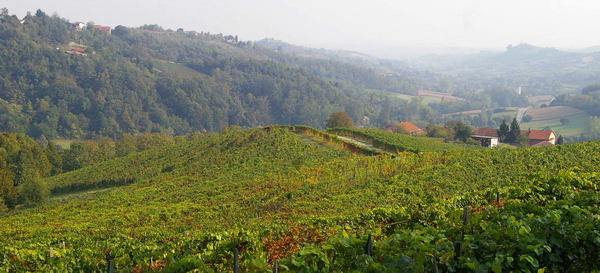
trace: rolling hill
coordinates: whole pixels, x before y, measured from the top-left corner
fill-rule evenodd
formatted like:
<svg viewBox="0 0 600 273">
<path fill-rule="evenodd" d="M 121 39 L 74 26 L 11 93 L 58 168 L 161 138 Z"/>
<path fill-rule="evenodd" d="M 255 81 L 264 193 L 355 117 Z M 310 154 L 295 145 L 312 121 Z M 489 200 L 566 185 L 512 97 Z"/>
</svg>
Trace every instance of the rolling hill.
<svg viewBox="0 0 600 273">
<path fill-rule="evenodd" d="M 146 25 L 136 28 L 115 26 L 110 35 L 91 26 L 80 28 L 57 16 L 49 16 L 40 10 L 25 17 L 22 25 L 16 16 L 3 16 L 0 21 L 0 93 L 0 129 L 12 132 L 25 133 L 35 138 L 90 138 L 98 136 L 117 137 L 123 133 L 160 132 L 172 135 L 182 135 L 195 131 L 217 131 L 229 125 L 252 127 L 273 124 L 307 124 L 321 129 L 330 113 L 344 110 L 358 123 L 363 122 L 365 116 L 371 117 L 374 126 L 380 126 L 378 116 L 392 107 L 383 101 L 371 100 L 367 103 L 361 91 L 370 88 L 400 93 L 413 93 L 421 81 L 417 76 L 384 77 L 372 69 L 343 61 L 342 57 L 319 58 L 286 54 L 248 42 L 231 39 L 230 35 L 165 30 L 156 25 Z"/>
<path fill-rule="evenodd" d="M 403 152 L 394 158 L 383 155 L 367 156 L 346 152 L 334 141 L 315 130 L 307 136 L 317 142 L 303 141 L 293 127 L 273 126 L 246 130 L 233 126 L 219 134 L 211 134 L 130 155 L 45 179 L 53 189 L 68 190 L 45 206 L 18 209 L 4 214 L 0 221 L 0 256 L 0 268 L 9 271 L 105 271 L 110 260 L 119 271 L 229 271 L 234 267 L 233 248 L 239 251 L 239 265 L 242 272 L 269 271 L 276 260 L 280 270 L 315 272 L 324 270 L 381 272 L 401 270 L 418 271 L 438 269 L 446 272 L 514 270 L 588 271 L 597 269 L 600 250 L 598 228 L 598 142 L 578 143 L 549 147 L 491 150 L 463 150 Z M 470 209 L 468 221 L 461 218 L 464 206 Z M 101 185 L 105 190 L 79 191 Z"/>
</svg>

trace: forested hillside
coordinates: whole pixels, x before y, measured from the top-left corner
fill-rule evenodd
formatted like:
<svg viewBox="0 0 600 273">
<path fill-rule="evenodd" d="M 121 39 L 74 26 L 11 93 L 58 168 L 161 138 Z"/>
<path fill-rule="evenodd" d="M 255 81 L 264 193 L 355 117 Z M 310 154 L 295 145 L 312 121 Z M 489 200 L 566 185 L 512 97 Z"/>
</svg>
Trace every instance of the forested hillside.
<svg viewBox="0 0 600 273">
<path fill-rule="evenodd" d="M 598 197 L 598 142 L 577 143 L 547 147 L 489 150 L 464 150 L 400 152 L 397 157 L 356 155 L 339 149 L 339 145 L 311 134 L 305 135 L 293 127 L 275 126 L 248 130 L 233 126 L 218 134 L 199 135 L 107 161 L 43 180 L 55 193 L 50 202 L 31 208 L 20 208 L 4 213 L 0 219 L 0 269 L 13 272 L 37 271 L 105 271 L 112 260 L 117 271 L 138 272 L 152 271 L 179 272 L 198 269 L 202 272 L 233 271 L 234 249 L 238 250 L 240 272 L 270 272 L 277 260 L 278 270 L 296 272 L 349 271 L 390 272 L 417 272 L 438 270 L 444 272 L 507 272 L 511 271 L 590 272 L 598 269 L 600 247 Z M 466 206 L 469 217 L 463 217 Z"/>
<path fill-rule="evenodd" d="M 305 124 L 322 128 L 328 115 L 336 111 L 345 111 L 359 123 L 373 122 L 375 126 L 392 122 L 402 117 L 387 115 L 396 108 L 383 98 L 363 97 L 362 89 L 373 88 L 403 93 L 415 92 L 419 81 L 400 76 L 387 78 L 377 74 L 373 70 L 342 62 L 286 55 L 220 34 L 165 30 L 156 25 L 145 25 L 138 28 L 114 27 L 111 34 L 95 29 L 91 23 L 80 30 L 66 19 L 48 15 L 40 10 L 23 18 L 23 23 L 3 9 L 0 23 L 0 130 L 25 133 L 35 138 L 40 136 L 74 138 L 101 136 L 118 137 L 121 133 L 162 132 L 172 135 L 180 135 L 194 131 L 217 131 L 228 124 L 249 127 L 272 124 Z"/>
</svg>

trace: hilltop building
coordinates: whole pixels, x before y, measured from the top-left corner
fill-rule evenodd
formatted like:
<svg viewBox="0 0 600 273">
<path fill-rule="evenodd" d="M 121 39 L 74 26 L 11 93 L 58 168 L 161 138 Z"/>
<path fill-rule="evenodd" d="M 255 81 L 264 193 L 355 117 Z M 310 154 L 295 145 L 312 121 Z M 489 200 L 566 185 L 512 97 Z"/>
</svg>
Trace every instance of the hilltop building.
<svg viewBox="0 0 600 273">
<path fill-rule="evenodd" d="M 85 29 L 86 25 L 85 23 L 81 22 L 74 22 L 76 23 L 72 23 L 72 26 L 77 30 L 75 31 L 80 31 L 84 29 Z"/>
<path fill-rule="evenodd" d="M 92 27 L 93 29 L 101 31 L 106 33 L 110 35 L 111 33 L 111 27 L 98 25 L 93 25 Z"/>
</svg>

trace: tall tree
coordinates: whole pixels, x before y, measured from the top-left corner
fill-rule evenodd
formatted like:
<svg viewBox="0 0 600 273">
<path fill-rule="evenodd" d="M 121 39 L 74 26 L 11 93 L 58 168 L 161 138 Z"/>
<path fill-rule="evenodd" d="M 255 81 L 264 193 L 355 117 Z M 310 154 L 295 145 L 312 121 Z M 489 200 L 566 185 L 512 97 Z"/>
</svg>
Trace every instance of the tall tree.
<svg viewBox="0 0 600 273">
<path fill-rule="evenodd" d="M 502 124 L 501 124 L 497 133 L 498 137 L 500 142 L 507 142 L 506 139 L 508 135 L 509 131 L 509 127 L 505 120 L 503 120 Z"/>
<path fill-rule="evenodd" d="M 510 130 L 507 135 L 506 140 L 506 142 L 512 143 L 517 141 L 517 140 L 521 133 L 521 130 L 518 122 L 515 118 L 514 117 L 510 125 Z"/>
<path fill-rule="evenodd" d="M 13 208 L 17 202 L 17 193 L 16 189 L 14 185 L 14 175 L 8 168 L 6 162 L 2 159 L 0 159 L 0 198 L 5 203 L 0 205 L 5 205 L 9 208 Z"/>
</svg>

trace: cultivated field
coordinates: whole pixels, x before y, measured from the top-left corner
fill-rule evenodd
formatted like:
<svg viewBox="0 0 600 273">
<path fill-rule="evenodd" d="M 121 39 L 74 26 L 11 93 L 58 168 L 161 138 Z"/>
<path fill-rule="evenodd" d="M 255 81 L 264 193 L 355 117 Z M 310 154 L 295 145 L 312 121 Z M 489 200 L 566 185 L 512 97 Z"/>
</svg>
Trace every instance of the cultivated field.
<svg viewBox="0 0 600 273">
<path fill-rule="evenodd" d="M 477 115 L 481 113 L 483 111 L 481 110 L 470 110 L 470 111 L 454 112 L 456 113 L 443 114 L 443 116 L 450 116 L 459 114 L 468 115 Z"/>
<path fill-rule="evenodd" d="M 435 91 L 419 90 L 418 93 L 419 96 L 423 96 L 436 97 L 450 100 L 465 101 L 465 99 L 464 98 L 456 97 L 446 93 L 436 92 Z"/>
<path fill-rule="evenodd" d="M 535 106 L 538 106 L 542 104 L 546 104 L 549 105 L 554 98 L 554 96 L 550 95 L 541 95 L 537 96 L 534 96 L 528 97 L 528 102 Z"/>
<path fill-rule="evenodd" d="M 554 131 L 557 135 L 570 136 L 577 136 L 584 132 L 586 118 L 589 116 L 585 113 L 580 113 L 580 114 L 569 116 L 569 122 L 563 125 L 560 121 L 560 118 L 538 121 L 524 122 L 520 124 L 521 129 L 542 129 L 548 127 Z"/>
<path fill-rule="evenodd" d="M 418 98 L 420 99 L 422 104 L 424 105 L 428 105 L 429 103 L 442 101 L 442 97 L 421 96 L 415 96 L 413 95 L 401 94 L 387 91 L 370 89 L 365 91 L 373 93 L 383 94 L 387 95 L 391 97 L 405 100 L 410 101 L 414 98 Z"/>
<path fill-rule="evenodd" d="M 548 120 L 576 115 L 582 113 L 582 111 L 568 106 L 554 106 L 556 107 L 538 108 L 529 110 L 524 114 L 532 116 L 532 121 L 539 121 Z"/>
</svg>

